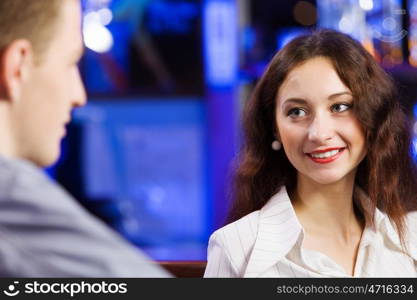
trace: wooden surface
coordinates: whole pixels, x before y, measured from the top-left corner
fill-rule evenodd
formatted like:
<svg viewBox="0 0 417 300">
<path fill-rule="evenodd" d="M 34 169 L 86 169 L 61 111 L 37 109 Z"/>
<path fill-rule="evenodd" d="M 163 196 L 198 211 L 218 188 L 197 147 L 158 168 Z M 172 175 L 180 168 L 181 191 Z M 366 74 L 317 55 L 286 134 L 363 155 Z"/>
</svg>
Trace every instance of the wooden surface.
<svg viewBox="0 0 417 300">
<path fill-rule="evenodd" d="M 196 278 L 203 277 L 206 265 L 206 261 L 160 261 L 159 264 L 166 269 L 172 274 L 176 277 L 181 278 Z"/>
</svg>

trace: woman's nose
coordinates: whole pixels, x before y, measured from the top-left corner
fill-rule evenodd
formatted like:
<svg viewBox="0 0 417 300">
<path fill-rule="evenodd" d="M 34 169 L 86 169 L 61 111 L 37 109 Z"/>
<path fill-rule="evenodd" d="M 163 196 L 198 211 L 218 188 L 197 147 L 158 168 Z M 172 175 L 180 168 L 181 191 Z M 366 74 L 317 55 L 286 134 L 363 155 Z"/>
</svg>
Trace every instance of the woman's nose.
<svg viewBox="0 0 417 300">
<path fill-rule="evenodd" d="M 310 125 L 308 129 L 308 139 L 313 142 L 318 143 L 322 143 L 332 138 L 334 134 L 334 129 L 330 121 L 326 117 L 322 116 L 315 116 L 315 117 L 310 124 Z"/>
</svg>

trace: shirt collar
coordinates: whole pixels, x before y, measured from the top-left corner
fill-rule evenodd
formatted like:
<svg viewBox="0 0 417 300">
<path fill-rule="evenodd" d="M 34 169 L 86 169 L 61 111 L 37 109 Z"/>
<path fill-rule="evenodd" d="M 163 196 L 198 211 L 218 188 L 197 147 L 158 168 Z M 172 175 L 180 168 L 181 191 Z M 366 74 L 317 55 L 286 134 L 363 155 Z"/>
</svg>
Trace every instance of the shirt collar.
<svg viewBox="0 0 417 300">
<path fill-rule="evenodd" d="M 289 252 L 296 242 L 302 229 L 302 227 L 297 218 L 285 186 L 283 186 L 280 191 L 269 200 L 260 211 L 257 237 L 244 275 L 246 277 L 256 277 L 278 262 L 283 257 Z"/>
<path fill-rule="evenodd" d="M 260 211 L 257 237 L 244 275 L 246 277 L 256 277 L 264 272 L 288 254 L 300 238 L 303 232 L 303 229 L 296 215 L 285 186 L 283 186 L 278 193 L 273 196 L 264 206 Z M 396 248 L 401 249 L 401 245 L 398 234 L 385 214 L 376 208 L 374 218 L 375 228 L 368 228 L 372 230 L 375 235 L 378 232 L 384 233 Z M 355 187 L 355 196 L 364 197 L 368 197 L 361 188 Z M 415 249 L 410 252 L 414 253 L 413 258 L 417 259 L 417 251 Z"/>
<path fill-rule="evenodd" d="M 386 237 L 391 245 L 391 246 L 401 252 L 403 251 L 399 235 L 393 224 L 385 213 L 376 208 L 374 216 L 374 222 L 375 228 L 371 228 L 370 224 L 367 224 L 368 231 L 374 235 L 379 233 Z M 360 187 L 356 186 L 355 189 L 355 198 L 361 198 L 363 204 L 367 205 L 370 200 L 367 195 Z M 405 242 L 408 249 L 409 254 L 413 259 L 417 260 L 417 247 L 410 242 L 411 241 L 406 240 Z"/>
</svg>

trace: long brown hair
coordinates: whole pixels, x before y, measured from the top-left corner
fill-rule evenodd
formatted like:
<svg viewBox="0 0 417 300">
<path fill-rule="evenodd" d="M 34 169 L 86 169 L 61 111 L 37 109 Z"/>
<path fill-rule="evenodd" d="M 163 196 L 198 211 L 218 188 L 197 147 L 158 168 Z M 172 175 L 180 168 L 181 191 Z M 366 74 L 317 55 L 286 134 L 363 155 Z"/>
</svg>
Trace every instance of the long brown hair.
<svg viewBox="0 0 417 300">
<path fill-rule="evenodd" d="M 318 56 L 328 58 L 332 63 L 339 77 L 351 91 L 355 102 L 353 108 L 356 116 L 365 130 L 367 154 L 358 167 L 355 183 L 369 195 L 370 203 L 358 203 L 364 218 L 372 222 L 376 206 L 382 210 L 395 225 L 402 241 L 405 229 L 404 218 L 407 211 L 415 208 L 417 189 L 415 166 L 411 156 L 411 138 L 406 116 L 401 108 L 394 82 L 375 61 L 371 55 L 356 41 L 344 34 L 330 30 L 322 30 L 294 39 L 275 55 L 257 85 L 244 110 L 243 125 L 244 142 L 240 153 L 234 179 L 233 201 L 228 221 L 232 222 L 251 212 L 259 209 L 284 185 L 291 191 L 296 185 L 296 171 L 287 158 L 283 150 L 276 152 L 271 149 L 271 144 L 275 137 L 275 109 L 277 92 L 289 72 L 302 62 Z"/>
</svg>

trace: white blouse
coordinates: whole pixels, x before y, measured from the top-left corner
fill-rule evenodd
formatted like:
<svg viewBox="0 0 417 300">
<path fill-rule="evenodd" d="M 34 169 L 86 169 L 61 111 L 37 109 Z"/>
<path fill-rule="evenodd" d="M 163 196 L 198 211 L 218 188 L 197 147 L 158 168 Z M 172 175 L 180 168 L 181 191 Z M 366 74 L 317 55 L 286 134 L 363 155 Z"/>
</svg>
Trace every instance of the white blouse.
<svg viewBox="0 0 417 300">
<path fill-rule="evenodd" d="M 210 238 L 208 249 L 208 261 L 204 277 L 350 277 L 340 265 L 335 262 L 328 256 L 317 251 L 308 250 L 301 247 L 304 236 L 304 231 L 295 213 L 285 187 L 275 194 L 262 209 L 254 212 L 214 232 Z M 408 231 L 407 232 L 406 241 L 408 252 L 403 254 L 398 235 L 387 216 L 377 209 L 375 216 L 375 231 L 370 227 L 365 228 L 360 241 L 353 277 L 417 277 L 417 212 L 409 213 L 406 218 Z"/>
</svg>

